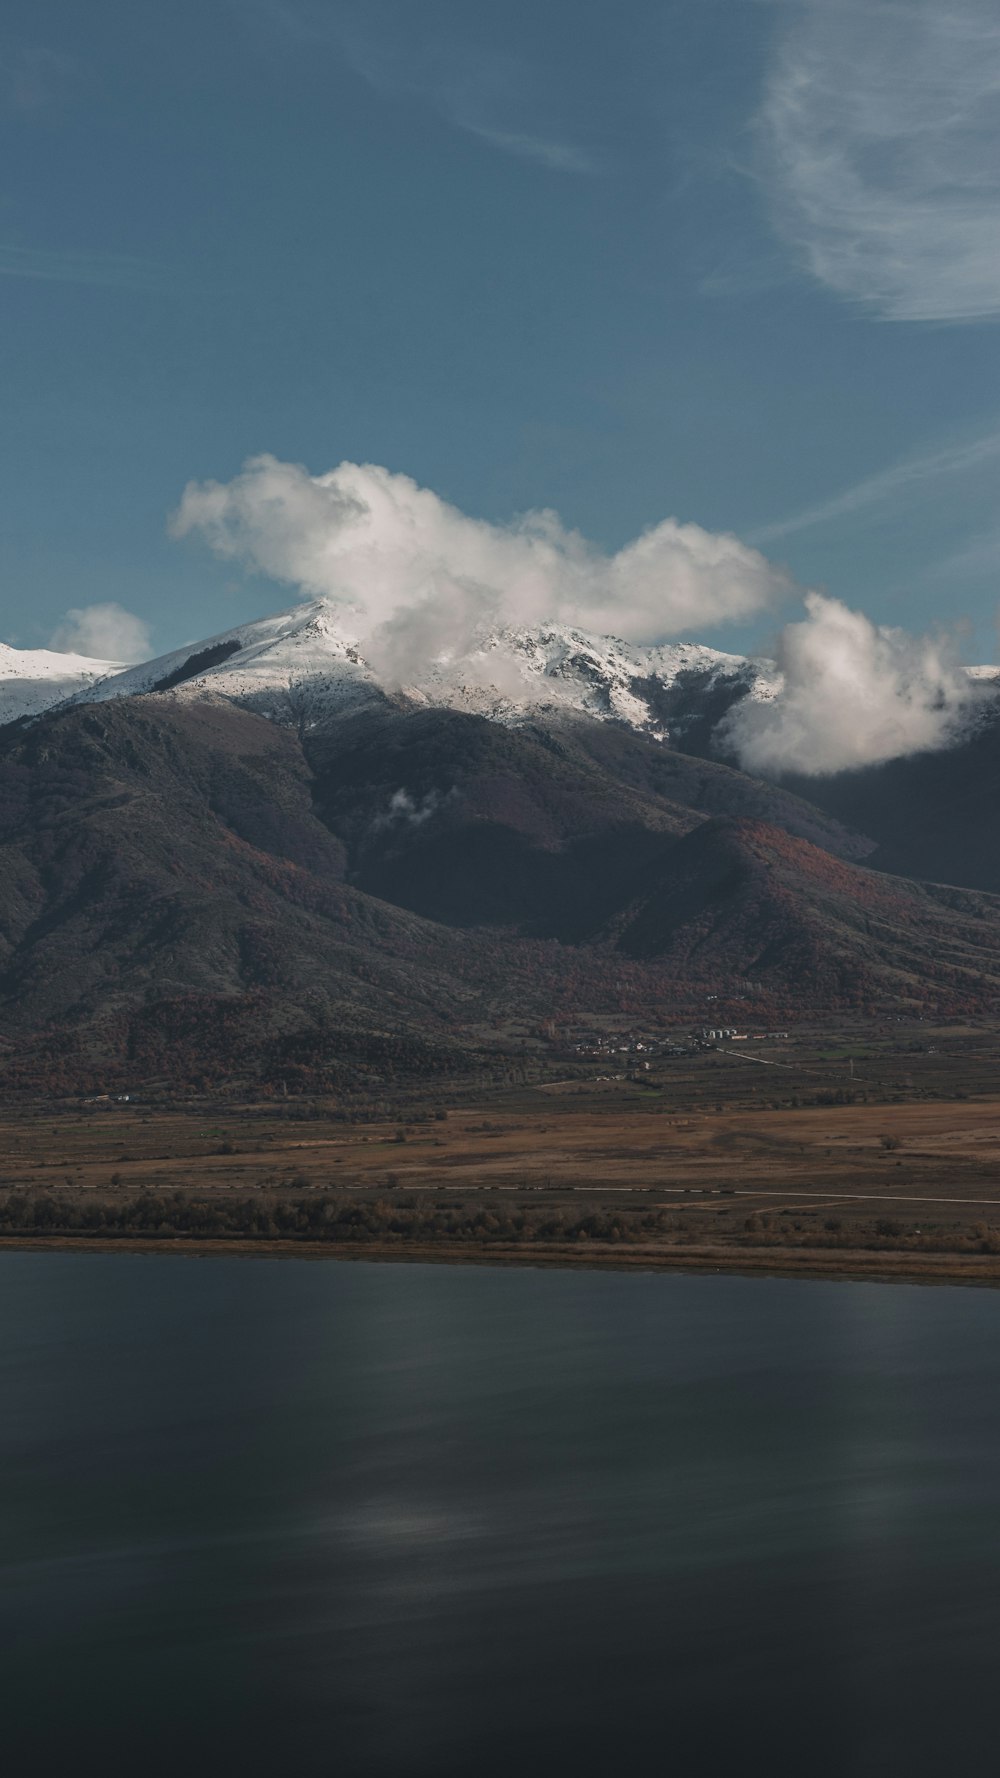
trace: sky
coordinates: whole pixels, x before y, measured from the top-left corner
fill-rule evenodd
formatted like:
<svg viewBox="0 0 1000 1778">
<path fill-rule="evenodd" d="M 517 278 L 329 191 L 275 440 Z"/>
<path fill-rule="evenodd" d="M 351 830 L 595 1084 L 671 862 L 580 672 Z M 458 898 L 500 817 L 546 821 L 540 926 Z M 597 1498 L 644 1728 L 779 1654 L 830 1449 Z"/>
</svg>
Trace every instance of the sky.
<svg viewBox="0 0 1000 1778">
<path fill-rule="evenodd" d="M 0 636 L 10 642 L 134 658 L 201 638 L 330 586 L 385 538 L 349 524 L 373 489 L 390 530 L 397 577 L 408 538 L 420 531 L 419 576 L 511 573 L 532 616 L 554 584 L 564 614 L 649 640 L 679 633 L 729 648 L 770 648 L 786 623 L 847 632 L 840 607 L 919 636 L 946 626 L 965 660 L 995 659 L 1000 465 L 1000 12 L 987 0 L 408 0 L 6 0 L 0 30 L 0 521 L 4 542 Z"/>
</svg>

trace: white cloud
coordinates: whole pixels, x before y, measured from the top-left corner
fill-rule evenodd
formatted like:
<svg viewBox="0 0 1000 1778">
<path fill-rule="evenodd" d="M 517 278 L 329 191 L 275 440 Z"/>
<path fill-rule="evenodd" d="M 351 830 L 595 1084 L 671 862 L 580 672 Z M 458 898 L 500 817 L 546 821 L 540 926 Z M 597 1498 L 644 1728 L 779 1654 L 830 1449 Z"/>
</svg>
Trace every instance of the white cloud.
<svg viewBox="0 0 1000 1778">
<path fill-rule="evenodd" d="M 610 557 L 563 524 L 552 511 L 531 512 L 504 526 L 470 518 L 406 476 L 372 465 L 345 464 L 315 477 L 301 467 L 264 456 L 250 460 L 233 482 L 189 484 L 171 524 L 174 536 L 200 534 L 219 555 L 350 608 L 357 633 L 374 665 L 397 682 L 414 683 L 427 665 L 461 660 L 497 626 L 559 622 L 642 642 L 749 617 L 774 606 L 792 590 L 786 575 L 737 538 L 668 518 Z"/>
<path fill-rule="evenodd" d="M 50 645 L 56 651 L 94 657 L 103 661 L 128 664 L 148 659 L 152 653 L 150 626 L 141 618 L 112 601 L 69 610 L 52 637 Z"/>
<path fill-rule="evenodd" d="M 385 811 L 377 815 L 371 825 L 375 831 L 396 826 L 420 827 L 436 813 L 443 800 L 439 792 L 433 789 L 418 801 L 403 787 L 394 792 Z"/>
<path fill-rule="evenodd" d="M 862 613 L 851 610 L 838 601 L 812 592 L 806 595 L 807 619 L 784 627 L 777 655 L 782 678 L 773 701 L 741 700 L 721 725 L 723 737 L 733 745 L 744 769 L 769 775 L 791 772 L 821 775 L 949 745 L 976 702 L 988 693 L 969 679 L 948 640 L 931 636 L 914 637 L 898 629 L 876 626 Z"/>
<path fill-rule="evenodd" d="M 994 0 L 791 0 L 760 112 L 766 167 L 780 229 L 800 250 L 810 271 L 827 286 L 893 320 L 960 321 L 1000 314 L 1000 16 Z"/>
</svg>

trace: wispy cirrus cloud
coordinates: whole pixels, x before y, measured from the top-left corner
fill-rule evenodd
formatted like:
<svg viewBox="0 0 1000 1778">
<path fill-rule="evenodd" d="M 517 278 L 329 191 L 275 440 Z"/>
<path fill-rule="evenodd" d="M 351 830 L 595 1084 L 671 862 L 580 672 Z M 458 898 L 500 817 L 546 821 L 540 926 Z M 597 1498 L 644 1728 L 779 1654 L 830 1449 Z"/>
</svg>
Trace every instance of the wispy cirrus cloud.
<svg viewBox="0 0 1000 1778">
<path fill-rule="evenodd" d="M 338 0 L 318 6 L 314 0 L 251 0 L 255 15 L 299 43 L 326 42 L 379 94 L 407 96 L 423 102 L 457 129 L 501 151 L 560 172 L 583 174 L 601 171 L 601 156 L 574 140 L 552 123 L 550 96 L 540 72 L 525 60 L 485 44 L 481 32 L 470 33 L 468 40 L 435 26 L 425 15 L 415 20 L 415 9 L 391 0 Z"/>
<path fill-rule="evenodd" d="M 571 143 L 556 141 L 520 132 L 511 132 L 494 129 L 482 123 L 464 122 L 458 126 L 488 144 L 517 157 L 533 160 L 556 171 L 576 173 L 590 173 L 598 170 L 598 162 L 589 152 Z"/>
<path fill-rule="evenodd" d="M 132 256 L 98 252 L 50 250 L 0 243 L 0 276 L 63 283 L 151 290 L 163 281 L 163 270 L 150 262 Z"/>
<path fill-rule="evenodd" d="M 940 480 L 973 472 L 1000 459 L 1000 430 L 970 441 L 905 459 L 862 480 L 828 499 L 778 521 L 756 528 L 749 539 L 755 544 L 765 543 L 872 508 Z"/>
<path fill-rule="evenodd" d="M 1000 16 L 994 0 L 789 0 L 759 116 L 764 171 L 778 226 L 820 283 L 887 320 L 926 322 L 967 321 L 1000 315 Z"/>
<path fill-rule="evenodd" d="M 961 547 L 933 565 L 933 573 L 939 581 L 946 577 L 950 579 L 981 579 L 986 576 L 994 587 L 1000 575 L 1000 526 L 993 526 L 974 535 Z M 1000 611 L 996 614 L 1000 622 Z"/>
</svg>

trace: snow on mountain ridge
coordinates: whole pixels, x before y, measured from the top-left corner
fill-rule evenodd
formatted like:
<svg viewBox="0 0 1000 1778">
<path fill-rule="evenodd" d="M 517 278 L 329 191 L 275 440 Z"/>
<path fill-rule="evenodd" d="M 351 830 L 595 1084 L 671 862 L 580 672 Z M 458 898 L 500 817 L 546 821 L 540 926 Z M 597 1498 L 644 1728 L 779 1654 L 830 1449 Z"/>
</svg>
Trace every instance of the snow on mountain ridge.
<svg viewBox="0 0 1000 1778">
<path fill-rule="evenodd" d="M 302 704 L 316 703 L 318 714 L 326 714 L 343 705 L 377 693 L 377 685 L 354 642 L 337 628 L 329 605 L 319 601 L 251 622 L 121 672 L 111 681 L 81 693 L 76 702 L 102 701 L 168 689 L 186 699 L 213 693 L 244 705 L 277 722 L 294 723 L 300 719 Z"/>
<path fill-rule="evenodd" d="M 308 726 L 341 710 L 390 695 L 418 704 L 466 710 L 514 726 L 542 708 L 623 722 L 636 729 L 664 736 L 668 730 L 654 709 L 655 697 L 687 674 L 746 687 L 753 696 L 770 682 L 771 663 L 757 663 L 692 642 L 645 648 L 560 625 L 529 629 L 500 629 L 484 639 L 478 649 L 456 661 L 442 660 L 416 684 L 386 686 L 372 670 L 336 608 L 320 600 L 250 623 L 117 674 L 114 678 L 82 690 L 74 701 L 97 701 L 167 689 L 186 699 L 211 694 L 231 699 L 283 724 Z"/>
<path fill-rule="evenodd" d="M 0 725 L 26 717 L 34 716 L 80 693 L 92 690 L 106 679 L 122 672 L 122 664 L 54 650 L 24 650 L 0 642 Z"/>
<path fill-rule="evenodd" d="M 762 703 L 779 695 L 783 677 L 773 660 L 753 659 L 687 641 L 644 647 L 562 625 L 498 629 L 461 660 L 442 660 L 415 685 L 385 685 L 366 661 L 345 610 L 318 599 L 245 624 L 137 666 L 127 667 L 49 651 L 20 651 L 0 644 L 0 724 L 66 702 L 96 702 L 162 690 L 185 699 L 211 695 L 234 701 L 278 723 L 303 729 L 339 712 L 391 696 L 411 703 L 465 710 L 514 727 L 541 711 L 584 715 L 682 743 L 688 722 L 716 722 L 728 705 L 743 697 Z M 969 668 L 971 679 L 993 678 L 997 668 Z"/>
<path fill-rule="evenodd" d="M 751 691 L 764 676 L 763 664 L 697 644 L 674 644 L 643 648 L 613 636 L 602 637 L 564 626 L 547 626 L 533 630 L 498 629 L 474 654 L 454 665 L 445 663 L 411 695 L 423 701 L 472 710 L 496 720 L 515 724 L 540 709 L 582 713 L 601 720 L 615 720 L 649 733 L 665 734 L 665 724 L 657 715 L 651 693 L 673 687 L 684 674 L 697 675 L 708 681 L 744 682 Z"/>
</svg>

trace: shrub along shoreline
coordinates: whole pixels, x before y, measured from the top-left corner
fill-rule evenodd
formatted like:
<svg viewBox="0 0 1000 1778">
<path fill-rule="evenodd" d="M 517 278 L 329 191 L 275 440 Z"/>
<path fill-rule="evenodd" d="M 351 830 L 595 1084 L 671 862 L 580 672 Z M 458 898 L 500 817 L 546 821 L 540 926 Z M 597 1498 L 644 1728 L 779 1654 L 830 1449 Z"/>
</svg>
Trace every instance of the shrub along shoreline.
<svg viewBox="0 0 1000 1778">
<path fill-rule="evenodd" d="M 987 1227 L 939 1229 L 933 1236 L 884 1221 L 798 1233 L 752 1216 L 725 1236 L 681 1227 L 669 1210 L 604 1207 L 579 1215 L 560 1208 L 358 1202 L 327 1192 L 269 1202 L 258 1197 L 142 1193 L 111 1201 L 83 1193 L 70 1195 L 13 1191 L 0 1196 L 0 1248 L 67 1247 L 187 1252 L 292 1253 L 314 1256 L 500 1263 L 748 1271 L 823 1276 L 864 1276 L 931 1281 L 1000 1283 L 1000 1235 Z"/>
</svg>

